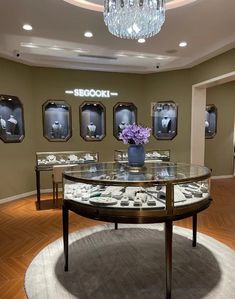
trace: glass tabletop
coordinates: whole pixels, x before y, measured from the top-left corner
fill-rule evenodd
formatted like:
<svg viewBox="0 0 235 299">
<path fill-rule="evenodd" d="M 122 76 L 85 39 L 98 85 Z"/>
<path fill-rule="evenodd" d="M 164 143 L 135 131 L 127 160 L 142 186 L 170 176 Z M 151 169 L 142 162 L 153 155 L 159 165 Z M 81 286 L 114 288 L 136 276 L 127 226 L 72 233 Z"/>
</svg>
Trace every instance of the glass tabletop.
<svg viewBox="0 0 235 299">
<path fill-rule="evenodd" d="M 105 162 L 103 163 L 94 163 L 87 165 L 80 165 L 64 171 L 64 178 L 73 181 L 95 184 L 106 184 L 123 185 L 121 184 L 136 185 L 140 184 L 143 185 L 155 184 L 174 183 L 178 183 L 196 180 L 202 180 L 210 177 L 211 173 L 207 167 L 196 165 L 182 163 L 166 162 L 161 162 L 145 163 L 144 168 L 135 168 L 129 167 L 127 163 Z"/>
</svg>

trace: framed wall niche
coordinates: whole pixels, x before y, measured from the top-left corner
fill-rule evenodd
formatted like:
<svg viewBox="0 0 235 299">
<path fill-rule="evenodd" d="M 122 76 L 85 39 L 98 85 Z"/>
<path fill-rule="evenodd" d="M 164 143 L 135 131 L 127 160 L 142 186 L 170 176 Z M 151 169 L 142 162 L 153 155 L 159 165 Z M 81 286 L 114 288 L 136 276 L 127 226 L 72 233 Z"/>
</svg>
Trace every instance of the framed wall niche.
<svg viewBox="0 0 235 299">
<path fill-rule="evenodd" d="M 205 138 L 209 139 L 214 138 L 217 132 L 217 109 L 215 105 L 213 104 L 209 104 L 211 105 L 206 105 L 205 118 Z"/>
<path fill-rule="evenodd" d="M 18 97 L 9 95 L 0 95 L 0 137 L 3 142 L 8 143 L 13 143 L 22 142 L 25 136 L 24 123 L 23 106 L 21 102 Z"/>
<path fill-rule="evenodd" d="M 106 133 L 106 123 L 105 117 L 106 111 L 104 106 L 101 102 L 85 101 L 87 102 L 83 102 L 80 106 L 80 135 L 84 140 L 89 141 L 100 141 L 105 137 Z"/>
<path fill-rule="evenodd" d="M 113 134 L 116 139 L 120 140 L 119 135 L 126 126 L 130 124 L 137 123 L 137 108 L 133 103 L 127 102 L 118 102 L 113 108 Z"/>
<path fill-rule="evenodd" d="M 72 135 L 71 116 L 71 110 L 70 105 L 68 105 L 65 101 L 61 100 L 49 100 L 44 103 L 42 107 L 43 121 L 43 135 L 48 141 L 55 142 L 65 142 L 70 139 Z"/>
<path fill-rule="evenodd" d="M 160 102 L 152 103 L 152 120 L 153 134 L 156 139 L 161 140 L 172 140 L 177 134 L 177 127 L 178 109 L 177 105 L 172 101 L 158 101 Z"/>
</svg>

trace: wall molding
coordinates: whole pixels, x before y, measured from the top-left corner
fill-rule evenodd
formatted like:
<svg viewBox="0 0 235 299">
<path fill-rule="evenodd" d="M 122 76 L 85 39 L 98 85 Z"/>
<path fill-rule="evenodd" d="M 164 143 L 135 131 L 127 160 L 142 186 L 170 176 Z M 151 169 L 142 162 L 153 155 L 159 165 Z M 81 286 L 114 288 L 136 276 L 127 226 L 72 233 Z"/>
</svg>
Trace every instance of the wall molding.
<svg viewBox="0 0 235 299">
<path fill-rule="evenodd" d="M 36 195 L 36 190 L 35 190 L 33 191 L 32 191 L 16 195 L 1 199 L 0 200 L 0 204 L 1 204 L 17 200 L 23 198 L 28 197 L 34 195 Z M 51 193 L 54 191 L 51 189 L 41 189 L 41 194 L 46 193 Z M 62 188 L 59 188 L 59 191 L 62 191 Z"/>
<path fill-rule="evenodd" d="M 232 175 L 223 175 L 221 176 L 213 176 L 210 178 L 216 180 L 219 179 L 223 179 L 234 178 L 234 176 Z"/>
</svg>

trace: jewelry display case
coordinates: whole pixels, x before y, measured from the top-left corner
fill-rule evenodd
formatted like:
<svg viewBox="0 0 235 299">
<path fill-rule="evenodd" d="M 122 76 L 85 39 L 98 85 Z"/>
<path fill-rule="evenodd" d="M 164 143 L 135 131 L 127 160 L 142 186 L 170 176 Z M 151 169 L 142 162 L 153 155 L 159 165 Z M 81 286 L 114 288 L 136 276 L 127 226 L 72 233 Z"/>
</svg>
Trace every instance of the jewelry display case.
<svg viewBox="0 0 235 299">
<path fill-rule="evenodd" d="M 136 106 L 132 103 L 126 102 L 119 102 L 114 106 L 113 111 L 113 134 L 116 139 L 120 140 L 119 135 L 122 131 L 125 128 L 130 124 L 137 123 L 137 110 Z"/>
<path fill-rule="evenodd" d="M 98 163 L 90 165 L 84 165 L 73 168 L 73 171 L 66 170 L 63 175 L 63 233 L 65 264 L 64 269 L 68 272 L 69 246 L 68 237 L 69 227 L 69 211 L 72 211 L 82 216 L 93 219 L 115 223 L 115 229 L 118 229 L 118 223 L 152 223 L 165 222 L 165 256 L 166 298 L 171 299 L 172 273 L 172 239 L 173 221 L 192 216 L 193 222 L 193 238 L 192 245 L 196 247 L 197 219 L 197 214 L 210 206 L 211 201 L 210 194 L 210 170 L 205 167 L 187 164 L 164 162 L 147 163 L 136 172 L 126 164 L 114 163 Z"/>
<path fill-rule="evenodd" d="M 42 107 L 43 119 L 43 136 L 49 141 L 53 141 L 57 142 L 60 141 L 64 141 L 64 142 L 70 139 L 72 135 L 71 116 L 71 109 L 69 105 L 64 101 L 58 100 L 48 100 L 48 101 L 44 103 Z"/>
<path fill-rule="evenodd" d="M 203 202 L 209 198 L 210 194 L 210 181 L 209 183 L 210 171 L 204 167 L 178 163 L 164 162 L 146 163 L 144 168 L 139 172 L 133 172 L 126 164 L 116 163 L 103 163 L 73 167 L 73 172 L 65 171 L 64 180 L 64 199 L 74 200 L 84 205 L 93 206 L 114 206 L 118 208 L 138 209 L 141 208 L 146 209 L 154 207 L 161 210 L 165 214 L 172 213 L 178 215 L 183 212 L 185 207 L 190 211 L 190 205 Z M 170 199 L 168 198 L 167 191 L 169 184 L 173 192 L 174 196 Z M 173 211 L 168 210 L 170 205 Z"/>
<path fill-rule="evenodd" d="M 100 141 L 104 138 L 106 133 L 105 114 L 105 108 L 101 102 L 84 102 L 80 107 L 80 134 L 83 139 L 87 141 Z"/>
<path fill-rule="evenodd" d="M 158 161 L 170 161 L 170 150 L 146 150 L 145 153 L 145 162 Z M 114 153 L 114 161 L 119 162 L 127 162 L 128 160 L 128 151 L 126 150 L 115 150 Z"/>
<path fill-rule="evenodd" d="M 172 140 L 177 134 L 177 116 L 178 118 L 177 105 L 172 101 L 168 101 L 164 102 L 161 102 L 153 103 L 152 108 L 152 118 L 153 134 L 156 139 L 161 140 Z"/>
<path fill-rule="evenodd" d="M 21 142 L 24 138 L 25 133 L 24 132 L 24 125 L 23 106 L 18 97 L 9 95 L 0 95 L 0 137 L 3 142 L 8 143 L 12 143 Z"/>
<path fill-rule="evenodd" d="M 205 117 L 205 138 L 211 139 L 212 137 L 213 139 L 217 132 L 217 109 L 215 105 L 211 104 L 206 106 Z"/>
<path fill-rule="evenodd" d="M 37 205 L 40 210 L 41 187 L 40 184 L 40 175 L 41 171 L 51 171 L 53 170 L 53 166 L 58 165 L 66 166 L 67 165 L 76 165 L 83 164 L 94 163 L 99 161 L 99 154 L 98 152 L 88 151 L 65 151 L 61 152 L 36 152 L 36 160 L 35 171 L 36 175 L 37 197 Z"/>
</svg>

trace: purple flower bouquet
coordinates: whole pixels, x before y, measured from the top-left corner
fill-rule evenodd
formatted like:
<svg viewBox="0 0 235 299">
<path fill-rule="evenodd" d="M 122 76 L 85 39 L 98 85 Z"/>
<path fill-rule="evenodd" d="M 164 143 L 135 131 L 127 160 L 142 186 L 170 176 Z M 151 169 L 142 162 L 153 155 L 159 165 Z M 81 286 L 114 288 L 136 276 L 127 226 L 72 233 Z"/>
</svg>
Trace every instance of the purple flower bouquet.
<svg viewBox="0 0 235 299">
<path fill-rule="evenodd" d="M 134 144 L 138 145 L 145 144 L 149 142 L 149 140 L 151 129 L 146 127 L 140 126 L 142 125 L 133 124 L 129 125 L 119 134 L 119 138 L 125 143 L 123 144 Z"/>
</svg>

